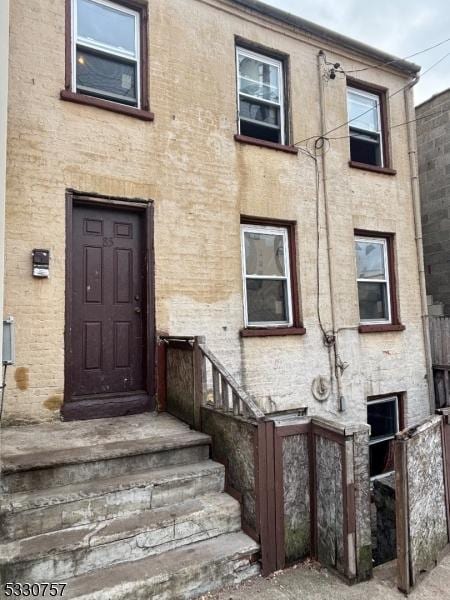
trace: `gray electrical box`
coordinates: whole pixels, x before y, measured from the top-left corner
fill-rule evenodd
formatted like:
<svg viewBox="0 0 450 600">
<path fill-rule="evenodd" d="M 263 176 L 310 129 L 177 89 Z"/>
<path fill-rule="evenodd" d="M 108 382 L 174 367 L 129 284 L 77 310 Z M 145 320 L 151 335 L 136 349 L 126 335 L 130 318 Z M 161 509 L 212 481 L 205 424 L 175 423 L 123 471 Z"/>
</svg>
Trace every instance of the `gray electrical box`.
<svg viewBox="0 0 450 600">
<path fill-rule="evenodd" d="M 3 365 L 15 365 L 15 325 L 14 318 L 10 316 L 3 321 L 3 342 L 2 355 Z"/>
</svg>

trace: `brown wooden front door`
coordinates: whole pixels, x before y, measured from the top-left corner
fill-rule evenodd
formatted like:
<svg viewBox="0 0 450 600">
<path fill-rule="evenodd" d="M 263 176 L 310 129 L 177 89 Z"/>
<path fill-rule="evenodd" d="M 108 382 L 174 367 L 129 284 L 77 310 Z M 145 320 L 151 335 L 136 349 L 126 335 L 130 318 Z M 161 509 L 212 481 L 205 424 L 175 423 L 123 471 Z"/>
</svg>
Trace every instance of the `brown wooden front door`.
<svg viewBox="0 0 450 600">
<path fill-rule="evenodd" d="M 148 324 L 153 318 L 148 313 L 149 284 L 147 247 L 151 247 L 147 239 L 149 229 L 146 225 L 145 211 L 130 210 L 122 206 L 79 203 L 75 202 L 72 207 L 70 259 L 67 264 L 70 274 L 68 317 L 70 328 L 66 360 L 66 390 L 63 414 L 66 419 L 100 418 L 141 412 L 152 408 L 153 368 L 149 361 L 151 341 Z"/>
</svg>

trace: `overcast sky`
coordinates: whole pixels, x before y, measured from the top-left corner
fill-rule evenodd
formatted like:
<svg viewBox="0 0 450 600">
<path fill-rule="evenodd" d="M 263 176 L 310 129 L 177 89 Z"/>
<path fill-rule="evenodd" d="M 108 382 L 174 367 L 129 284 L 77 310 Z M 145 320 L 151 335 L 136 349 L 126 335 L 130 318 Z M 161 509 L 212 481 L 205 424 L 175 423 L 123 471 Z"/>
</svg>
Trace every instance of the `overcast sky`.
<svg viewBox="0 0 450 600">
<path fill-rule="evenodd" d="M 267 3 L 292 13 L 400 57 L 405 57 L 435 44 L 450 37 L 450 7 L 449 0 L 373 0 L 367 3 L 357 0 L 275 0 L 263 0 Z M 443 56 L 449 54 L 443 61 L 424 76 L 415 89 L 416 104 L 424 101 L 432 95 L 450 87 L 450 41 L 446 44 L 410 59 L 420 65 L 424 71 Z"/>
</svg>

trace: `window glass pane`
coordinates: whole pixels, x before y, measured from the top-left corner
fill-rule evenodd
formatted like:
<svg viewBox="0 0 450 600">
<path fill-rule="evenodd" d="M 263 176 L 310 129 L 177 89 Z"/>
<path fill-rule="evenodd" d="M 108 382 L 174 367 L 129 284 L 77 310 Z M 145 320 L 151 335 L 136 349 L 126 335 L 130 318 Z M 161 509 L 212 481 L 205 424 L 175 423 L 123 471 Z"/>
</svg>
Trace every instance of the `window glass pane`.
<svg viewBox="0 0 450 600">
<path fill-rule="evenodd" d="M 285 276 L 284 259 L 284 240 L 282 235 L 245 232 L 245 248 L 246 270 L 246 275 L 264 275 Z"/>
<path fill-rule="evenodd" d="M 356 249 L 357 269 L 357 278 L 370 279 L 386 279 L 385 266 L 385 248 L 384 244 L 370 241 L 366 241 L 356 240 L 355 245 Z"/>
<path fill-rule="evenodd" d="M 115 58 L 96 55 L 96 53 L 77 50 L 77 62 L 76 66 L 77 84 L 77 89 L 89 94 L 121 101 L 131 105 L 137 105 L 136 94 L 136 65 L 123 62 Z"/>
<path fill-rule="evenodd" d="M 280 127 L 280 108 L 249 101 L 241 97 L 240 100 L 240 117 L 244 119 L 249 119 L 261 122 L 265 124 Z"/>
<path fill-rule="evenodd" d="M 372 445 L 369 447 L 370 461 L 370 476 L 372 477 L 393 471 L 394 469 L 394 449 L 393 440 L 389 440 Z"/>
<path fill-rule="evenodd" d="M 270 127 L 258 122 L 248 121 L 241 119 L 240 122 L 240 134 L 246 136 L 252 137 L 261 140 L 263 140 L 280 144 L 282 143 L 281 130 L 280 128 Z"/>
<path fill-rule="evenodd" d="M 247 296 L 248 318 L 249 323 L 262 322 L 288 322 L 287 296 L 287 286 L 285 280 L 275 280 L 247 279 Z"/>
<path fill-rule="evenodd" d="M 256 59 L 241 55 L 239 55 L 239 86 L 240 92 L 259 98 L 279 103 L 280 101 L 280 95 L 279 90 L 280 86 L 279 77 L 279 69 L 275 66 Z"/>
<path fill-rule="evenodd" d="M 351 160 L 360 163 L 378 166 L 382 166 L 382 159 L 380 135 L 375 133 L 364 135 L 350 127 L 350 150 Z"/>
<path fill-rule="evenodd" d="M 397 409 L 396 400 L 377 403 L 368 403 L 367 407 L 368 423 L 371 427 L 371 440 L 378 437 L 391 435 L 394 436 L 397 431 L 398 426 L 397 421 Z"/>
<path fill-rule="evenodd" d="M 377 99 L 359 94 L 348 89 L 348 116 L 351 126 L 365 130 L 372 131 L 379 131 L 378 115 L 378 111 L 377 109 L 378 103 Z"/>
<path fill-rule="evenodd" d="M 365 282 L 358 282 L 359 306 L 361 321 L 370 320 L 382 321 L 384 320 L 388 321 L 389 317 L 387 293 L 387 283 Z"/>
<path fill-rule="evenodd" d="M 136 56 L 135 37 L 135 32 L 136 20 L 134 16 L 115 9 L 109 6 L 97 3 L 91 0 L 77 0 L 77 16 L 78 38 L 82 38 L 88 41 L 93 41 L 98 44 L 108 46 L 115 49 L 121 50 Z"/>
</svg>

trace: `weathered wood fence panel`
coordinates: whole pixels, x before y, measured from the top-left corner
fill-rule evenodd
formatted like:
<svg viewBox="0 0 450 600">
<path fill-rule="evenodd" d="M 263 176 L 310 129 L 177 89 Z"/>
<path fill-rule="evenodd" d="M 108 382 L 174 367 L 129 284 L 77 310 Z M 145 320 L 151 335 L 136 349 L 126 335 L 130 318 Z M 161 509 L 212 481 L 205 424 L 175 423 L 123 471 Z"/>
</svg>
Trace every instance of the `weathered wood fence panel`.
<svg viewBox="0 0 450 600">
<path fill-rule="evenodd" d="M 450 317 L 429 317 L 431 343 L 432 361 L 433 365 L 440 366 L 450 366 Z"/>
<path fill-rule="evenodd" d="M 194 405 L 195 407 L 194 366 L 194 357 L 191 345 L 185 341 L 181 340 L 171 344 L 166 349 L 166 407 L 168 412 L 178 418 L 193 426 L 195 422 Z"/>
<path fill-rule="evenodd" d="M 430 329 L 430 334 L 432 358 L 434 383 L 436 409 L 441 409 L 450 406 L 450 317 L 429 317 Z"/>
<path fill-rule="evenodd" d="M 370 513 L 370 484 L 368 458 L 369 429 L 367 425 L 343 425 L 322 419 L 312 418 L 312 425 L 315 492 L 315 508 L 313 512 L 316 523 L 314 536 L 316 552 L 316 556 L 321 563 L 335 569 L 350 581 L 360 581 L 370 578 L 372 573 L 372 559 Z"/>
<path fill-rule="evenodd" d="M 344 464 L 345 460 L 343 440 L 341 436 L 329 436 L 327 431 L 321 428 L 314 431 L 314 450 L 316 490 L 316 551 L 319 562 L 347 575 L 355 573 L 354 561 L 346 569 L 346 542 L 344 529 L 344 512 L 347 499 L 344 500 L 345 481 Z"/>
<path fill-rule="evenodd" d="M 280 538 L 276 545 L 281 547 L 283 557 L 278 556 L 279 569 L 311 555 L 311 523 L 310 480 L 310 437 L 307 429 L 302 431 L 289 433 L 289 427 L 279 428 L 281 434 L 288 434 L 278 436 L 278 442 L 275 448 L 276 465 L 280 464 L 281 470 L 275 474 L 279 476 L 277 511 L 280 510 Z"/>
<path fill-rule="evenodd" d="M 267 416 L 267 486 L 268 493 L 267 514 L 269 523 L 275 522 L 275 530 L 271 537 L 275 541 L 268 556 L 272 569 L 281 569 L 308 556 L 316 558 L 324 565 L 336 570 L 350 581 L 365 580 L 371 576 L 372 566 L 370 518 L 370 484 L 368 468 L 368 446 L 369 428 L 364 425 L 349 428 L 323 419 L 303 417 L 293 421 L 272 419 Z"/>
<path fill-rule="evenodd" d="M 397 540 L 398 588 L 407 594 L 417 583 L 420 575 L 432 569 L 436 564 L 449 540 L 448 505 L 448 489 L 446 483 L 447 478 L 445 470 L 445 450 L 443 442 L 443 426 L 442 417 L 436 415 L 426 420 L 416 427 L 405 430 L 397 435 L 395 442 L 395 468 L 397 505 L 396 518 Z"/>
<path fill-rule="evenodd" d="M 286 420 L 269 417 L 266 423 L 266 447 L 267 467 L 266 471 L 267 507 L 267 534 L 272 541 L 267 554 L 267 561 L 271 566 L 270 571 L 280 570 L 306 557 L 311 555 L 312 547 L 311 541 L 312 533 L 311 506 L 311 438 L 310 434 L 311 419 L 300 417 Z"/>
</svg>

